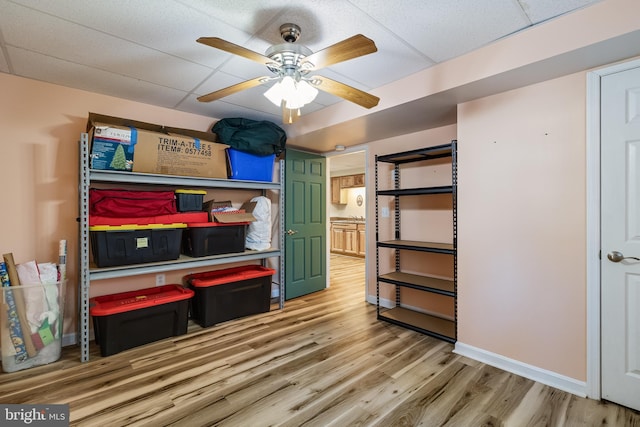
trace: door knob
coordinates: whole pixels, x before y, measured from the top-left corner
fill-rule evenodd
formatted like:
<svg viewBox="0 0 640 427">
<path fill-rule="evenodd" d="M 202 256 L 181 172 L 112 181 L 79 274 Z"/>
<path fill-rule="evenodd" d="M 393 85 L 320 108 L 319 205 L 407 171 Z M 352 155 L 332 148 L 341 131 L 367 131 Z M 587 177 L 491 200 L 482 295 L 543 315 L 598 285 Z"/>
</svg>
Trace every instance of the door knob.
<svg viewBox="0 0 640 427">
<path fill-rule="evenodd" d="M 616 263 L 626 259 L 631 259 L 635 260 L 640 261 L 640 258 L 634 257 L 625 257 L 621 252 L 615 251 L 613 251 L 608 254 L 607 253 L 607 258 L 611 261 Z"/>
<path fill-rule="evenodd" d="M 289 235 L 293 235 L 299 232 L 297 230 L 293 230 L 289 229 L 286 233 Z"/>
</svg>

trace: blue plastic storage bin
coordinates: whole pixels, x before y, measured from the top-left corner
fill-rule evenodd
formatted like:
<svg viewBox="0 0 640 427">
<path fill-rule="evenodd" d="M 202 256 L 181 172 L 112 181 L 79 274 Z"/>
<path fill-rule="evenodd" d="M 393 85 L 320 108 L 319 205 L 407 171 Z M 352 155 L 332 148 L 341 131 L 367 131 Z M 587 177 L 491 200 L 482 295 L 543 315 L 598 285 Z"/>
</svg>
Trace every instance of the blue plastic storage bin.
<svg viewBox="0 0 640 427">
<path fill-rule="evenodd" d="M 273 167 L 275 160 L 275 154 L 265 155 L 257 155 L 237 150 L 232 148 L 227 148 L 227 154 L 229 159 L 230 169 L 229 179 L 243 180 L 264 181 L 271 182 L 273 179 Z"/>
</svg>

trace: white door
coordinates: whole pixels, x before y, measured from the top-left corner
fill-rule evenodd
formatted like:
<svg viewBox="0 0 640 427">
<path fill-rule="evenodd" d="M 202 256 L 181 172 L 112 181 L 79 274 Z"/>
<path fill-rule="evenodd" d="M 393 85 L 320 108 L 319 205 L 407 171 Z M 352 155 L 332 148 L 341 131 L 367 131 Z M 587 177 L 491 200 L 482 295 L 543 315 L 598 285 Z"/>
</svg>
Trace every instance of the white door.
<svg viewBox="0 0 640 427">
<path fill-rule="evenodd" d="M 601 275 L 601 370 L 602 398 L 640 411 L 640 68 L 603 76 L 601 83 L 601 246 L 602 250 Z"/>
</svg>

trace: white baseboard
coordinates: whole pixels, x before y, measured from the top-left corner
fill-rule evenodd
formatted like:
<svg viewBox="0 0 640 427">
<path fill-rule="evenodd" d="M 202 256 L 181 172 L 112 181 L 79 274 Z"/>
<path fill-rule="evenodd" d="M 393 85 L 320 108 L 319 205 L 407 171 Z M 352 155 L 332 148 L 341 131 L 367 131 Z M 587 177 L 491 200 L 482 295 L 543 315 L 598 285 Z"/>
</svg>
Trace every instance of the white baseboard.
<svg viewBox="0 0 640 427">
<path fill-rule="evenodd" d="M 544 384 L 573 394 L 582 397 L 587 397 L 586 388 L 586 382 L 576 380 L 572 378 L 518 361 L 465 344 L 458 341 L 455 345 L 454 353 L 482 362 L 486 364 Z"/>
</svg>

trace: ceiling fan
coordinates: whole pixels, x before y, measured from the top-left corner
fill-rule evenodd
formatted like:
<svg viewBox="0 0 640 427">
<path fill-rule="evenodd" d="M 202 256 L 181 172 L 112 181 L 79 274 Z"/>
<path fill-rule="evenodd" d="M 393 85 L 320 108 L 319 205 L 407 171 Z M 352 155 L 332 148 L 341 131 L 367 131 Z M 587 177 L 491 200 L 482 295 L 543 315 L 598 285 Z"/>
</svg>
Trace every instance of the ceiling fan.
<svg viewBox="0 0 640 427">
<path fill-rule="evenodd" d="M 264 95 L 282 109 L 283 123 L 291 123 L 299 117 L 301 107 L 314 99 L 319 89 L 357 104 L 365 108 L 372 108 L 378 104 L 379 98 L 368 93 L 326 77 L 311 74 L 316 70 L 375 52 L 377 48 L 372 40 L 360 34 L 351 37 L 314 53 L 302 44 L 295 44 L 301 32 L 300 26 L 288 23 L 280 26 L 280 33 L 284 43 L 271 46 L 264 55 L 245 48 L 217 37 L 200 37 L 197 42 L 255 61 L 266 66 L 273 75 L 258 77 L 196 98 L 202 102 L 210 102 L 268 82 L 277 81 Z"/>
</svg>

